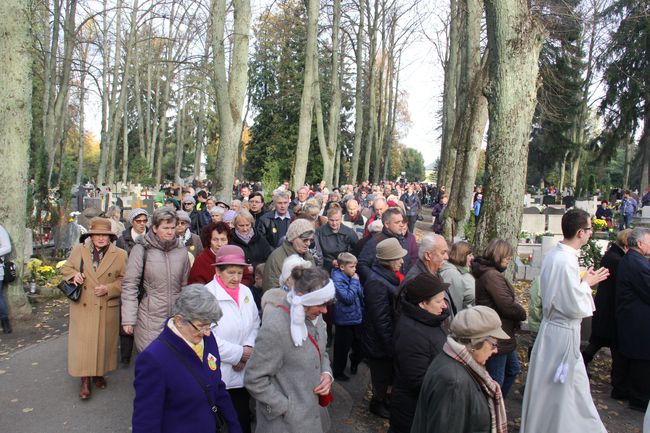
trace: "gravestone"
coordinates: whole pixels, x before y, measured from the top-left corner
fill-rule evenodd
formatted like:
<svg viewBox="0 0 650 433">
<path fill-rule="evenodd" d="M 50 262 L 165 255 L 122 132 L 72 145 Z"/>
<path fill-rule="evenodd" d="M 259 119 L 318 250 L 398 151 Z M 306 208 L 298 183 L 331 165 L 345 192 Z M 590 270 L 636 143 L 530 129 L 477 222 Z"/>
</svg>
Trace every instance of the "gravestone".
<svg viewBox="0 0 650 433">
<path fill-rule="evenodd" d="M 544 213 L 547 215 L 551 214 L 554 215 L 563 215 L 566 211 L 566 210 L 564 205 L 550 205 L 545 209 Z"/>
<path fill-rule="evenodd" d="M 587 212 L 591 215 L 595 215 L 596 208 L 593 201 L 591 200 L 577 200 L 575 203 L 575 208 L 583 210 Z"/>
<path fill-rule="evenodd" d="M 149 198 L 142 200 L 142 201 L 144 209 L 150 214 L 148 215 L 152 215 L 154 210 L 154 200 Z"/>
<path fill-rule="evenodd" d="M 576 200 L 574 196 L 570 195 L 562 198 L 562 204 L 563 204 L 568 208 L 575 206 Z"/>
<path fill-rule="evenodd" d="M 543 205 L 547 205 L 556 204 L 556 197 L 553 195 L 544 195 L 542 199 L 542 203 Z"/>
<path fill-rule="evenodd" d="M 563 215 L 555 214 L 551 213 L 546 215 L 547 217 L 547 231 L 553 234 L 562 234 L 561 222 Z"/>
<path fill-rule="evenodd" d="M 542 214 L 541 215 L 537 209 L 537 214 L 529 213 L 523 213 L 522 218 L 521 230 L 529 233 L 534 234 L 543 233 L 546 228 L 546 216 Z"/>
<path fill-rule="evenodd" d="M 83 202 L 83 209 L 80 211 L 82 212 L 87 209 L 102 209 L 102 202 L 101 198 L 89 197 L 84 197 Z"/>
<path fill-rule="evenodd" d="M 650 206 L 645 206 L 642 208 L 641 217 L 644 218 L 650 218 Z"/>
<path fill-rule="evenodd" d="M 531 194 L 525 194 L 524 199 L 524 207 L 529 207 L 532 203 L 532 199 Z"/>
</svg>

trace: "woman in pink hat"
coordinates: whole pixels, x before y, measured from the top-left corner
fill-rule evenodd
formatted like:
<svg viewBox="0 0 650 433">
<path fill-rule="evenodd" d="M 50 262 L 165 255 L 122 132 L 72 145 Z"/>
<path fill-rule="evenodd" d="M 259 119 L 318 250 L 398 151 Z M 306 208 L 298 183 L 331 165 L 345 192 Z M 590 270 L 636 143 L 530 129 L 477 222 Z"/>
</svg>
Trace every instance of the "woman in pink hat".
<svg viewBox="0 0 650 433">
<path fill-rule="evenodd" d="M 206 285 L 207 290 L 215 297 L 223 313 L 222 317 L 212 331 L 218 345 L 222 363 L 222 377 L 237 412 L 243 433 L 251 432 L 251 425 L 249 405 L 250 396 L 244 385 L 244 376 L 246 364 L 252 354 L 255 341 L 260 325 L 260 321 L 257 307 L 250 289 L 241 283 L 244 270 L 248 265 L 245 259 L 244 251 L 240 247 L 233 245 L 223 245 L 216 254 L 215 261 L 216 272 L 213 280 Z"/>
</svg>

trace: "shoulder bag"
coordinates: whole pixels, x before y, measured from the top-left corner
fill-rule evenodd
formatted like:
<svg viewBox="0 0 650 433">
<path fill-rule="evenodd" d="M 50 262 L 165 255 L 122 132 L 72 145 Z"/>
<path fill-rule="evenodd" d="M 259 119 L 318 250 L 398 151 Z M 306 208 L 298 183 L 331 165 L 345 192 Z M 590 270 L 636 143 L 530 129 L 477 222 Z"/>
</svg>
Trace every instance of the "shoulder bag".
<svg viewBox="0 0 650 433">
<path fill-rule="evenodd" d="M 4 275 L 3 282 L 6 283 L 10 283 L 16 280 L 17 274 L 15 264 L 11 261 L 4 259 L 3 263 L 4 271 Z"/>
<path fill-rule="evenodd" d="M 215 420 L 217 433 L 229 433 L 229 428 L 222 413 L 212 399 L 206 385 L 193 368 L 188 365 L 176 348 L 163 338 L 158 337 L 158 340 L 162 341 L 174 354 L 185 368 L 191 373 L 202 389 L 210 406 L 213 415 Z"/>
<path fill-rule="evenodd" d="M 61 292 L 73 302 L 78 302 L 81 295 L 82 285 L 77 285 L 64 280 L 60 282 L 57 286 Z M 80 261 L 80 273 L 83 273 L 83 257 Z"/>
</svg>

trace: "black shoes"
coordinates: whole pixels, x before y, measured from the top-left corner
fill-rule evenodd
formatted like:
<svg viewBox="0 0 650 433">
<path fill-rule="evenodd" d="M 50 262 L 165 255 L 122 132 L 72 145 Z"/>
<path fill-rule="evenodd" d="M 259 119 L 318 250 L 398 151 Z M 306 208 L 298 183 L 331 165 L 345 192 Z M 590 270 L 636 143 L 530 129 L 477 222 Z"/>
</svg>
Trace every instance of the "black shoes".
<svg viewBox="0 0 650 433">
<path fill-rule="evenodd" d="M 3 333 L 8 334 L 12 333 L 12 330 L 9 319 L 1 319 L 0 322 L 2 326 L 3 330 Z"/>
<path fill-rule="evenodd" d="M 384 401 L 372 399 L 370 402 L 369 409 L 371 413 L 382 418 L 386 419 L 390 419 L 390 412 L 388 407 Z"/>
<path fill-rule="evenodd" d="M 610 397 L 616 400 L 628 400 L 629 398 L 629 393 L 615 388 L 611 390 Z"/>
</svg>

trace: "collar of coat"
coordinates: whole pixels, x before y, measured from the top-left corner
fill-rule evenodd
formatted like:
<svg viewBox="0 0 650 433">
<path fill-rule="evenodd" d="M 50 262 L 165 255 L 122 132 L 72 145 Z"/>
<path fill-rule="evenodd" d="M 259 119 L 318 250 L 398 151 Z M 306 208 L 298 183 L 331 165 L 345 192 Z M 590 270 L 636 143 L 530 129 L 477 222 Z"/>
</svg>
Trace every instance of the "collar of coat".
<svg viewBox="0 0 650 433">
<path fill-rule="evenodd" d="M 92 240 L 89 237 L 84 243 L 84 247 L 82 250 L 82 258 L 84 262 L 84 272 L 93 272 L 98 279 L 100 277 L 111 268 L 118 255 L 117 248 L 114 243 L 110 243 L 97 269 L 93 270 Z"/>
</svg>

